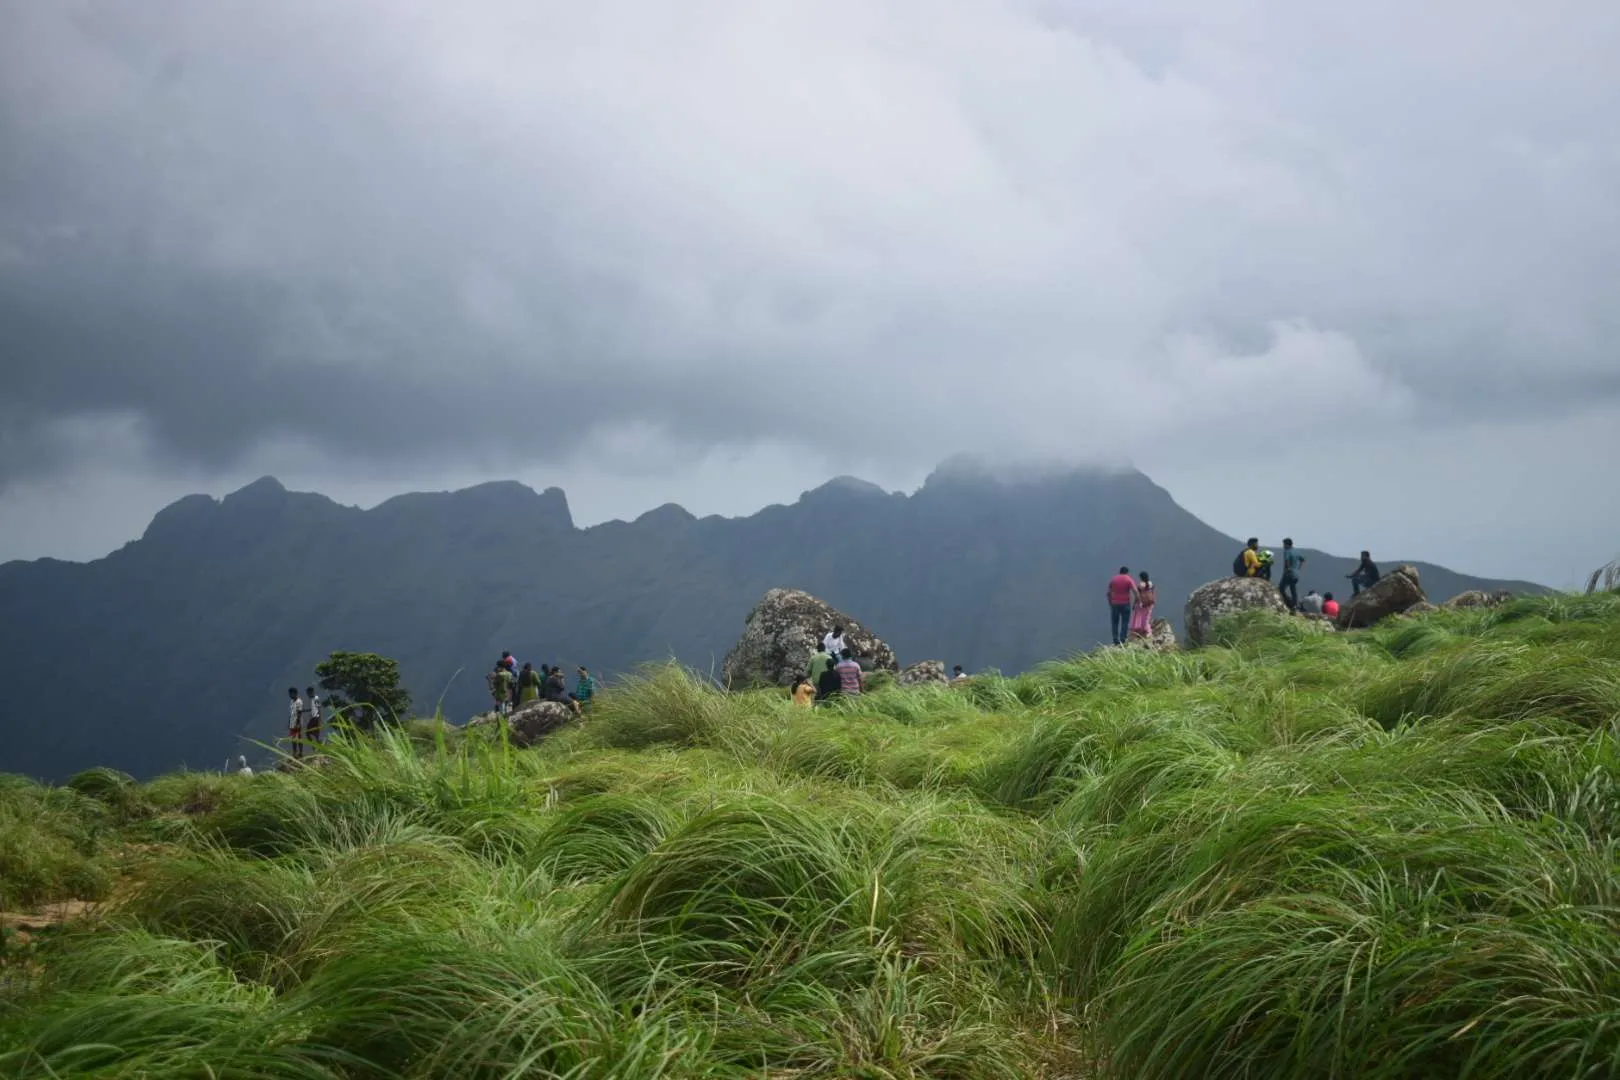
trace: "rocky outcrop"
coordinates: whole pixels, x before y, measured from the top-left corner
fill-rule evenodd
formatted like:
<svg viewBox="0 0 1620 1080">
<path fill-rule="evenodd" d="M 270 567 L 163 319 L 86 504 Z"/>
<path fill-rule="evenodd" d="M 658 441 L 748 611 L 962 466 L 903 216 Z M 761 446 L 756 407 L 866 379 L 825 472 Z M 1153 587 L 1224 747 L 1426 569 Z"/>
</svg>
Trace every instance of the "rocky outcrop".
<svg viewBox="0 0 1620 1080">
<path fill-rule="evenodd" d="M 944 662 L 937 660 L 925 660 L 910 665 L 900 672 L 898 679 L 900 685 L 905 686 L 929 683 L 948 683 L 949 681 Z"/>
<path fill-rule="evenodd" d="M 1385 618 L 1402 613 L 1427 599 L 1421 586 L 1416 568 L 1404 564 L 1343 604 L 1337 622 L 1340 630 L 1369 626 Z"/>
<path fill-rule="evenodd" d="M 1128 643 L 1132 646 L 1158 652 L 1168 652 L 1178 650 L 1180 646 L 1173 625 L 1166 619 L 1159 618 L 1152 621 L 1150 634 L 1145 637 L 1132 637 Z"/>
<path fill-rule="evenodd" d="M 1446 601 L 1441 607 L 1447 610 L 1496 607 L 1514 595 L 1508 590 L 1498 590 L 1491 592 L 1480 590 L 1469 590 Z"/>
<path fill-rule="evenodd" d="M 1201 586 L 1190 595 L 1184 610 L 1184 623 L 1189 643 L 1195 647 L 1205 645 L 1210 641 L 1215 622 L 1222 617 L 1249 610 L 1268 611 L 1286 615 L 1288 610 L 1276 586 L 1259 578 L 1225 577 Z"/>
<path fill-rule="evenodd" d="M 1409 608 L 1402 614 L 1408 617 L 1414 617 L 1438 612 L 1442 609 L 1426 600 L 1418 603 Z"/>
<path fill-rule="evenodd" d="M 1333 621 L 1324 615 L 1316 614 L 1305 614 L 1301 613 L 1298 617 L 1302 619 L 1309 629 L 1323 633 L 1332 633 L 1337 631 Z"/>
<path fill-rule="evenodd" d="M 578 719 L 570 707 L 559 702 L 547 701 L 536 701 L 522 705 L 508 717 L 508 737 L 512 745 L 521 748 L 534 745 L 546 736 Z M 467 724 L 468 728 L 487 726 L 500 720 L 499 714 L 491 712 L 473 717 Z"/>
<path fill-rule="evenodd" d="M 727 688 L 740 689 L 755 686 L 788 686 L 808 669 L 809 659 L 825 633 L 834 627 L 842 627 L 849 648 L 861 661 L 865 670 L 898 672 L 898 665 L 893 650 L 866 627 L 811 595 L 798 590 L 779 588 L 768 591 L 750 612 L 743 634 L 722 662 L 722 679 Z"/>
</svg>

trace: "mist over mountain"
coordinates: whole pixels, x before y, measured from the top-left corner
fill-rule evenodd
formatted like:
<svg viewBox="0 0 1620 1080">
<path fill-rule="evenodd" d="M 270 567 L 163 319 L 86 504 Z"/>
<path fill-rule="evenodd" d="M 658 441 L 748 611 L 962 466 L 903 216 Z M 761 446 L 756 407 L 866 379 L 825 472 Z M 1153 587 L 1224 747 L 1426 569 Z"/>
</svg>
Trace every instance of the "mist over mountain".
<svg viewBox="0 0 1620 1080">
<path fill-rule="evenodd" d="M 1053 470 L 1005 475 L 953 459 L 908 496 L 844 476 L 745 518 L 697 517 L 670 503 L 632 520 L 575 528 L 564 492 L 499 481 L 452 492 L 404 494 L 365 511 L 264 478 L 220 499 L 186 496 L 158 513 L 141 538 L 100 560 L 80 565 L 48 559 L 0 565 L 0 648 L 9 678 L 0 723 L 6 735 L 0 769 L 55 778 L 100 763 L 143 775 L 184 765 L 208 769 L 243 749 L 242 738 L 272 741 L 283 729 L 286 686 L 310 684 L 314 665 L 335 649 L 374 651 L 396 658 L 419 707 L 462 720 L 486 703 L 483 673 L 503 648 L 528 661 L 586 665 L 608 674 L 666 658 L 715 672 L 755 600 L 774 585 L 804 589 L 859 618 L 886 639 L 905 663 L 927 658 L 1011 672 L 1106 640 L 1105 580 L 1122 564 L 1151 571 L 1159 587 L 1160 613 L 1179 622 L 1181 604 L 1195 586 L 1226 573 L 1240 542 L 1202 523 L 1143 474 L 1130 470 Z M 1353 559 L 1311 551 L 1299 537 L 1309 561 L 1301 587 L 1343 591 Z M 1418 562 L 1429 595 L 1440 600 L 1469 588 L 1536 587 L 1477 578 Z M 1372 536 L 1366 542 L 1383 565 L 1412 560 L 1386 557 Z"/>
</svg>

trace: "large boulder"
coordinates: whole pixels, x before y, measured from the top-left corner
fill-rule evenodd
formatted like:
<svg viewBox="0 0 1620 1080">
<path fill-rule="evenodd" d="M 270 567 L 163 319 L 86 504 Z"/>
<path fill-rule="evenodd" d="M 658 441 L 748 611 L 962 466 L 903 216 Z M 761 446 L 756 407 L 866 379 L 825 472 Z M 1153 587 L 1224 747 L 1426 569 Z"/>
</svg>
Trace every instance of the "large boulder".
<svg viewBox="0 0 1620 1080">
<path fill-rule="evenodd" d="M 753 686 L 789 686 L 808 669 L 809 659 L 825 633 L 835 626 L 842 626 L 849 649 L 862 660 L 863 669 L 899 671 L 893 650 L 863 625 L 817 598 L 799 590 L 776 588 L 766 593 L 750 612 L 742 636 L 723 660 L 722 677 L 726 686 L 737 690 Z"/>
<path fill-rule="evenodd" d="M 1233 576 L 1219 579 L 1201 586 L 1190 595 L 1184 610 L 1184 624 L 1188 640 L 1194 646 L 1203 646 L 1211 640 L 1215 622 L 1225 616 L 1248 610 L 1261 610 L 1287 615 L 1288 609 L 1275 585 L 1263 579 Z"/>
<path fill-rule="evenodd" d="M 907 666 L 898 676 L 899 685 L 905 686 L 929 683 L 948 683 L 949 681 L 944 662 L 939 660 L 923 660 Z"/>
<path fill-rule="evenodd" d="M 1130 639 L 1129 644 L 1136 647 L 1158 652 L 1171 652 L 1179 649 L 1179 643 L 1173 626 L 1168 619 L 1159 618 L 1152 620 L 1150 635 L 1143 637 L 1134 637 Z"/>
<path fill-rule="evenodd" d="M 1337 620 L 1340 630 L 1369 626 L 1385 618 L 1402 613 L 1427 600 L 1420 583 L 1417 568 L 1404 564 L 1343 604 Z"/>
<path fill-rule="evenodd" d="M 1512 598 L 1512 592 L 1505 590 L 1497 590 L 1489 592 L 1482 590 L 1469 590 L 1447 600 L 1441 607 L 1448 610 L 1495 607 Z"/>
<path fill-rule="evenodd" d="M 508 737 L 512 745 L 520 748 L 532 746 L 548 735 L 577 719 L 573 709 L 559 702 L 545 701 L 537 701 L 523 704 L 507 717 L 508 727 Z M 469 729 L 499 722 L 501 714 L 490 712 L 473 717 L 468 723 Z"/>
</svg>

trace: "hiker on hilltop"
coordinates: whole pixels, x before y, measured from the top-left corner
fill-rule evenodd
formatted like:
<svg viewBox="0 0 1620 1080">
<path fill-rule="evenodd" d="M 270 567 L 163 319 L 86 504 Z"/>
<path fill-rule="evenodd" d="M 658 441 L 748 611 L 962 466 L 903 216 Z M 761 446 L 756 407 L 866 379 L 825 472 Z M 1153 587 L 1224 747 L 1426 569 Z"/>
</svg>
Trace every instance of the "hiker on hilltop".
<svg viewBox="0 0 1620 1080">
<path fill-rule="evenodd" d="M 289 705 L 288 739 L 291 744 L 293 757 L 297 760 L 302 758 L 302 741 L 304 726 L 306 703 L 300 696 L 296 687 L 288 687 Z"/>
<path fill-rule="evenodd" d="M 310 687 L 306 689 L 306 722 L 304 731 L 306 741 L 313 744 L 320 744 L 322 737 L 322 712 L 320 700 L 314 688 Z"/>
<path fill-rule="evenodd" d="M 577 667 L 577 681 L 574 696 L 582 710 L 589 708 L 597 690 L 597 683 L 584 665 Z"/>
<path fill-rule="evenodd" d="M 1310 590 L 1299 602 L 1297 610 L 1301 615 L 1315 615 L 1319 616 L 1324 614 L 1324 598 L 1314 590 Z"/>
<path fill-rule="evenodd" d="M 512 674 L 504 659 L 497 663 L 487 677 L 487 681 L 493 704 L 493 711 L 498 715 L 504 715 L 508 712 L 512 698 L 513 682 Z"/>
<path fill-rule="evenodd" d="M 1325 594 L 1322 599 L 1322 614 L 1328 618 L 1335 618 L 1339 615 L 1341 608 L 1340 604 L 1334 599 L 1334 594 L 1330 592 Z"/>
<path fill-rule="evenodd" d="M 1255 577 L 1259 575 L 1261 565 L 1258 538 L 1252 537 L 1247 540 L 1246 545 L 1233 562 L 1233 575 L 1240 577 Z"/>
<path fill-rule="evenodd" d="M 1135 589 L 1132 605 L 1132 613 L 1129 628 L 1129 636 L 1133 638 L 1147 638 L 1151 636 L 1153 612 L 1156 602 L 1156 590 L 1148 572 L 1144 570 L 1139 574 L 1140 580 Z"/>
<path fill-rule="evenodd" d="M 541 694 L 542 676 L 534 670 L 531 663 L 525 661 L 518 676 L 518 703 L 520 707 L 525 704 L 539 700 Z"/>
<path fill-rule="evenodd" d="M 829 657 L 826 664 L 815 677 L 816 701 L 826 701 L 838 695 L 841 687 L 841 678 L 836 666 Z"/>
<path fill-rule="evenodd" d="M 1297 588 L 1299 577 L 1306 560 L 1294 547 L 1292 538 L 1284 538 L 1283 543 L 1283 574 L 1279 587 L 1279 591 L 1290 610 L 1297 610 L 1300 604 Z"/>
<path fill-rule="evenodd" d="M 824 645 L 819 645 L 812 654 L 808 663 L 808 678 L 812 685 L 817 687 L 819 695 L 822 675 L 832 668 L 836 662 L 834 658 Z"/>
<path fill-rule="evenodd" d="M 835 658 L 840 657 L 847 647 L 844 631 L 841 626 L 835 626 L 823 637 L 822 646 L 829 656 Z"/>
<path fill-rule="evenodd" d="M 567 690 L 564 677 L 559 666 L 554 665 L 549 668 L 542 685 L 542 695 L 544 700 L 566 705 L 578 716 L 581 710 L 578 700 Z"/>
<path fill-rule="evenodd" d="M 841 651 L 841 658 L 834 668 L 839 682 L 839 693 L 848 696 L 859 696 L 863 691 L 863 673 L 861 667 L 853 658 L 851 651 L 846 648 Z"/>
<path fill-rule="evenodd" d="M 1136 593 L 1136 585 L 1130 574 L 1128 567 L 1121 566 L 1118 573 L 1111 578 L 1107 590 L 1107 601 L 1110 606 L 1112 643 L 1116 645 L 1124 644 L 1128 637 L 1133 603 Z"/>
<path fill-rule="evenodd" d="M 1371 560 L 1370 553 L 1364 550 L 1360 554 L 1360 562 L 1353 572 L 1347 576 L 1353 587 L 1353 596 L 1377 583 L 1380 579 L 1380 573 L 1375 563 Z"/>
</svg>

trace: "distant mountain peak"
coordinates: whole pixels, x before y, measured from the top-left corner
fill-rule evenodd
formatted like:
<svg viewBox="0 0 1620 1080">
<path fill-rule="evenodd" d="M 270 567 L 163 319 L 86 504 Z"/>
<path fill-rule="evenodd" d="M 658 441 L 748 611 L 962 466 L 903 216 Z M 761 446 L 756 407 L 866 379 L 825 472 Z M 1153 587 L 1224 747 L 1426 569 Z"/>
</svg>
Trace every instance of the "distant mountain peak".
<svg viewBox="0 0 1620 1080">
<path fill-rule="evenodd" d="M 287 495 L 287 490 L 276 477 L 266 475 L 225 496 L 221 503 L 259 502 L 281 497 Z"/>
<path fill-rule="evenodd" d="M 846 475 L 840 475 L 809 491 L 802 493 L 799 501 L 830 496 L 835 497 L 844 496 L 888 498 L 890 493 L 878 485 L 857 477 Z"/>
<path fill-rule="evenodd" d="M 679 504 L 672 502 L 667 502 L 642 514 L 635 519 L 635 524 L 662 523 L 688 523 L 698 520 L 695 516 Z"/>
</svg>

